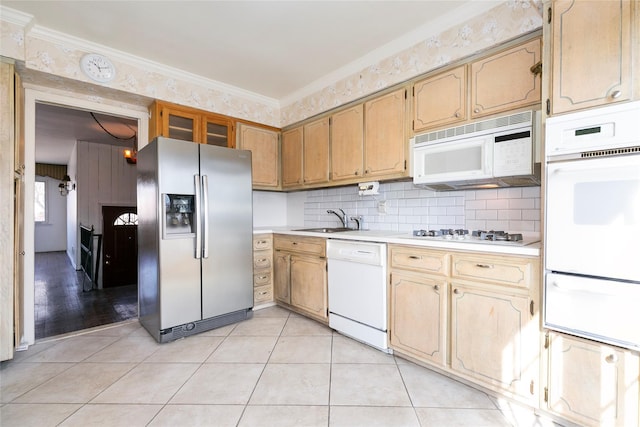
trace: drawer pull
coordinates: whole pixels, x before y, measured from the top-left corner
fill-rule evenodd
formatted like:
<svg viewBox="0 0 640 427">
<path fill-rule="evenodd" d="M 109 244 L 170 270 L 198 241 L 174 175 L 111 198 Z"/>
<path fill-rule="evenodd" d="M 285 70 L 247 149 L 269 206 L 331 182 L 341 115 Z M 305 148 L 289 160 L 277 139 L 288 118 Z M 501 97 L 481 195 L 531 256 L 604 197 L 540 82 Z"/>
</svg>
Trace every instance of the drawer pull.
<svg viewBox="0 0 640 427">
<path fill-rule="evenodd" d="M 407 258 L 417 260 L 421 260 L 422 258 L 422 256 L 411 255 Z"/>
<path fill-rule="evenodd" d="M 479 268 L 487 269 L 491 269 L 495 267 L 493 265 L 485 264 L 479 264 L 479 263 L 475 265 Z"/>
<path fill-rule="evenodd" d="M 260 244 L 267 244 L 267 241 L 266 240 L 262 240 L 257 242 Z"/>
<path fill-rule="evenodd" d="M 268 276 L 259 276 L 258 278 L 263 280 L 268 278 L 266 277 Z"/>
<path fill-rule="evenodd" d="M 265 295 L 269 292 L 267 291 L 263 291 L 258 294 L 260 295 Z"/>
<path fill-rule="evenodd" d="M 268 260 L 264 258 L 262 259 L 258 259 L 257 261 L 261 263 L 265 262 Z"/>
</svg>

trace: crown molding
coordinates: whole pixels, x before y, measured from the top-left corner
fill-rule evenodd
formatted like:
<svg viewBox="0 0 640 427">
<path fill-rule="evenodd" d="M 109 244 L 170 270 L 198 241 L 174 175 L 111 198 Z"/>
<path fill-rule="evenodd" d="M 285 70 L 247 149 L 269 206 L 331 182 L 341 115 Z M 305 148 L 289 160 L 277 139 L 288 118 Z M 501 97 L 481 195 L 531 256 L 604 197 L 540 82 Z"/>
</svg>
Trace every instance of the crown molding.
<svg viewBox="0 0 640 427">
<path fill-rule="evenodd" d="M 66 34 L 58 31 L 36 25 L 29 31 L 29 36 L 48 42 L 56 44 L 73 46 L 77 50 L 100 53 L 109 57 L 113 60 L 168 77 L 187 82 L 207 89 L 214 90 L 256 102 L 279 110 L 280 104 L 278 100 L 248 91 L 238 87 L 203 77 L 140 57 L 115 49 Z"/>
<path fill-rule="evenodd" d="M 434 36 L 461 24 L 486 12 L 505 2 L 504 0 L 493 0 L 489 1 L 479 0 L 461 6 L 446 13 L 435 22 L 429 22 L 380 47 L 344 66 L 320 78 L 280 100 L 281 108 L 287 107 L 334 84 L 343 79 L 358 73 L 367 68 L 416 45 Z"/>
<path fill-rule="evenodd" d="M 21 26 L 25 28 L 32 24 L 34 20 L 34 16 L 23 12 L 0 5 L 0 21 L 4 21 L 12 24 Z"/>
</svg>

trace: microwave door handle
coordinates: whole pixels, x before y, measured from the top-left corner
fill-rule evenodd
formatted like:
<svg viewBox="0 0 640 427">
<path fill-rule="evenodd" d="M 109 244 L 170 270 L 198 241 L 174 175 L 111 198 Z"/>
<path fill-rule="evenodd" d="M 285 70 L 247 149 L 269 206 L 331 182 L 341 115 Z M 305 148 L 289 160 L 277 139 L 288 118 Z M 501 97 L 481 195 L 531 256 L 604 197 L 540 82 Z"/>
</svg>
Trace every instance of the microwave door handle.
<svg viewBox="0 0 640 427">
<path fill-rule="evenodd" d="M 195 226 L 195 258 L 200 259 L 202 254 L 201 217 L 201 196 L 200 175 L 194 175 L 195 193 L 195 220 L 194 218 Z"/>
</svg>

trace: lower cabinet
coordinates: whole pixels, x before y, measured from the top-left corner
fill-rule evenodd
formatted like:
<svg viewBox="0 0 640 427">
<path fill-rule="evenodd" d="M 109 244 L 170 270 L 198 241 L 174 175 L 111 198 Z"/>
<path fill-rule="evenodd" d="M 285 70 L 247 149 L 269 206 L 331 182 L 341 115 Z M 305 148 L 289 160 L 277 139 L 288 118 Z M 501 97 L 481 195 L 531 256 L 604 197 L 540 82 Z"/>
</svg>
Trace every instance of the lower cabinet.
<svg viewBox="0 0 640 427">
<path fill-rule="evenodd" d="M 328 322 L 327 265 L 325 254 L 325 239 L 321 238 L 284 235 L 274 235 L 274 242 L 275 253 L 274 260 L 274 272 L 275 298 L 277 302 L 303 314 L 326 323 Z"/>
<path fill-rule="evenodd" d="M 539 375 L 539 341 L 538 324 L 531 321 L 530 305 L 528 296 L 515 294 L 507 289 L 498 290 L 494 289 L 490 290 L 464 285 L 453 280 L 451 287 L 451 368 L 462 376 L 480 381 L 490 388 L 500 391 L 505 391 L 537 403 L 537 386 Z"/>
<path fill-rule="evenodd" d="M 272 240 L 271 234 L 258 234 L 253 236 L 253 266 L 254 306 L 267 303 L 273 301 L 273 268 L 272 261 L 273 257 Z"/>
<path fill-rule="evenodd" d="M 545 409 L 561 417 L 584 426 L 639 426 L 640 378 L 640 356 L 636 353 L 611 346 L 553 332 L 548 332 L 545 340 L 546 354 L 548 366 L 544 401 Z"/>
<path fill-rule="evenodd" d="M 401 245 L 389 245 L 388 249 L 390 276 L 389 338 L 391 347 L 410 356 L 444 367 L 447 359 L 448 285 L 449 256 L 446 252 Z"/>
<path fill-rule="evenodd" d="M 445 366 L 446 360 L 446 346 L 447 300 L 448 285 L 445 278 L 394 271 L 391 273 L 390 288 L 390 344 L 395 349 L 399 349 L 415 357 L 430 361 L 436 364 Z"/>
<path fill-rule="evenodd" d="M 537 258 L 502 254 L 496 255 L 428 249 L 401 245 L 389 245 L 390 287 L 390 344 L 394 351 L 435 366 L 467 380 L 534 406 L 538 405 L 540 369 L 539 296 L 539 262 Z"/>
</svg>

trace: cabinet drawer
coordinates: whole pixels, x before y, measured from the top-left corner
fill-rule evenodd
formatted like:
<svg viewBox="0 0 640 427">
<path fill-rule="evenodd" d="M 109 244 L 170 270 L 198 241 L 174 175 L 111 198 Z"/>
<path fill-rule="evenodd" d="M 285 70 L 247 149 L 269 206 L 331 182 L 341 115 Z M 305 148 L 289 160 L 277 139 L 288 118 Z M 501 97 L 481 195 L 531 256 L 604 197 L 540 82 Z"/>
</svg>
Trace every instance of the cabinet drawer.
<svg viewBox="0 0 640 427">
<path fill-rule="evenodd" d="M 324 257 L 325 255 L 325 239 L 321 238 L 294 236 L 277 236 L 274 240 L 274 245 L 275 249 L 297 252 L 301 252 Z"/>
<path fill-rule="evenodd" d="M 259 269 L 266 269 L 270 268 L 272 264 L 271 260 L 270 255 L 267 251 L 266 253 L 258 253 L 254 254 L 254 258 L 253 265 L 254 270 Z"/>
<path fill-rule="evenodd" d="M 485 256 L 479 256 L 474 254 L 462 255 L 454 254 L 452 257 L 452 277 L 466 279 L 478 280 L 521 287 L 529 287 L 533 282 L 536 276 L 537 262 L 528 259 L 506 256 L 497 257 Z"/>
<path fill-rule="evenodd" d="M 261 235 L 257 236 L 254 236 L 253 241 L 253 249 L 256 250 L 264 250 L 271 249 L 272 247 L 272 239 L 270 235 Z"/>
<path fill-rule="evenodd" d="M 254 304 L 269 302 L 273 300 L 273 292 L 272 287 L 268 285 L 269 286 L 263 286 L 254 288 Z"/>
<path fill-rule="evenodd" d="M 270 270 L 265 272 L 259 273 L 254 274 L 254 278 L 253 281 L 254 287 L 257 287 L 265 285 L 270 285 L 271 283 L 271 274 Z"/>
<path fill-rule="evenodd" d="M 391 268 L 397 268 L 406 269 L 435 274 L 444 275 L 448 275 L 449 269 L 449 258 L 448 253 L 415 247 L 397 246 L 389 245 L 389 255 Z"/>
</svg>

